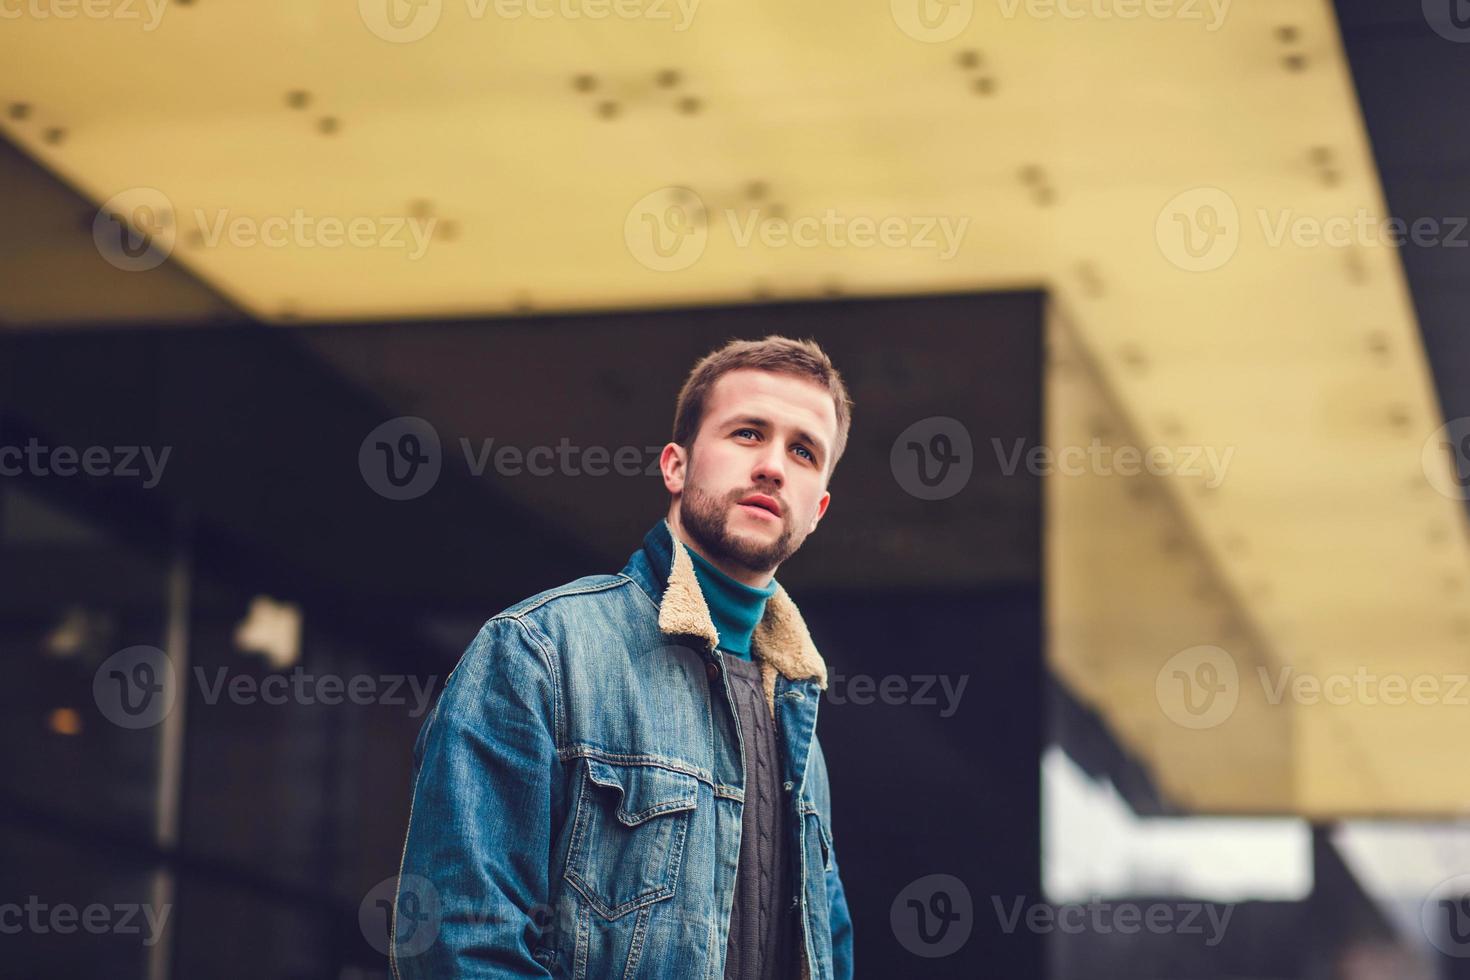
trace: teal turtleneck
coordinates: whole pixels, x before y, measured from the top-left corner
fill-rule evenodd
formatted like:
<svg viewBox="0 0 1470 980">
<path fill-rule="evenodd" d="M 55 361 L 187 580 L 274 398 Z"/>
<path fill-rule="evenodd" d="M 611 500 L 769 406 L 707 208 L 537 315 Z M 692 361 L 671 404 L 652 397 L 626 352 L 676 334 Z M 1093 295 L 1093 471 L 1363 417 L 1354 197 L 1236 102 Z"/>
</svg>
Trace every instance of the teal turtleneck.
<svg viewBox="0 0 1470 980">
<path fill-rule="evenodd" d="M 775 592 L 778 586 L 774 577 L 764 589 L 746 585 L 726 575 L 694 550 L 686 545 L 702 592 L 719 637 L 719 648 L 746 660 L 751 660 L 751 642 L 754 631 L 763 616 L 767 601 Z"/>
</svg>

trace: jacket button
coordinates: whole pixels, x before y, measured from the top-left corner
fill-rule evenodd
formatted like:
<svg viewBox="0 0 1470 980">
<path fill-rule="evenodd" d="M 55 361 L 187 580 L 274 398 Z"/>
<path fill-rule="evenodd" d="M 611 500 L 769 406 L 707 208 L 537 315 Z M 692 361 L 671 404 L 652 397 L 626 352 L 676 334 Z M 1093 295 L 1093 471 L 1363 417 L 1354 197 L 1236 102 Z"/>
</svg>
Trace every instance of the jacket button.
<svg viewBox="0 0 1470 980">
<path fill-rule="evenodd" d="M 719 679 L 720 669 L 713 661 L 708 661 L 706 664 L 707 677 L 712 681 Z"/>
</svg>

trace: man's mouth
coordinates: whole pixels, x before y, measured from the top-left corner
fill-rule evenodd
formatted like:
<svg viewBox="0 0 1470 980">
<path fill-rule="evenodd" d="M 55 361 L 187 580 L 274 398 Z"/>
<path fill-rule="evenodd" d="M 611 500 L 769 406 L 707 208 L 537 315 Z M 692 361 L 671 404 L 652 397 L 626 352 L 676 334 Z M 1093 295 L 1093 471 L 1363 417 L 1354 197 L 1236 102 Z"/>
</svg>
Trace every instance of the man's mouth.
<svg viewBox="0 0 1470 980">
<path fill-rule="evenodd" d="M 737 502 L 741 507 L 757 515 L 779 520 L 782 513 L 781 507 L 775 499 L 765 494 L 751 494 Z"/>
</svg>

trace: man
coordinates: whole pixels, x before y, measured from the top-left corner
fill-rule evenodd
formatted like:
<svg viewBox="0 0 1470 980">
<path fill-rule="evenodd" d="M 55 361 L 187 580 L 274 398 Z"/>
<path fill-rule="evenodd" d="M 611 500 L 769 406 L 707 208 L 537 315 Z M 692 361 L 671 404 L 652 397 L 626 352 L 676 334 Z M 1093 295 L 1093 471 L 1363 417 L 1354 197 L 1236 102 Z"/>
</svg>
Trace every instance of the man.
<svg viewBox="0 0 1470 980">
<path fill-rule="evenodd" d="M 487 621 L 449 678 L 415 745 L 415 785 L 393 919 L 392 959 L 396 978 L 524 977 L 782 980 L 848 980 L 852 975 L 851 925 L 833 844 L 827 767 L 813 729 L 827 672 L 796 607 L 772 576 L 819 524 L 831 499 L 826 487 L 847 440 L 852 405 L 840 376 L 816 343 L 776 337 L 730 343 L 697 363 L 677 399 L 673 438 L 659 458 L 670 506 L 619 574 L 585 577 L 516 604 Z"/>
</svg>

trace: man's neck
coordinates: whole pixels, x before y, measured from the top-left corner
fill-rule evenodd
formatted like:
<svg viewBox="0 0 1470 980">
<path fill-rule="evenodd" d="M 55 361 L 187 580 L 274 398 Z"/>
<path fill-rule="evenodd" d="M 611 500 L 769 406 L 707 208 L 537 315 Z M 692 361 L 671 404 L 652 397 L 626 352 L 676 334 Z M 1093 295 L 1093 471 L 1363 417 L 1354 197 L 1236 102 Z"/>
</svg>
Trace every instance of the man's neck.
<svg viewBox="0 0 1470 980">
<path fill-rule="evenodd" d="M 773 578 L 776 570 L 755 571 L 743 566 L 726 561 L 710 554 L 694 542 L 681 523 L 676 511 L 671 510 L 667 517 L 668 522 L 676 538 L 721 572 L 740 583 L 753 588 L 765 589 Z"/>
</svg>

